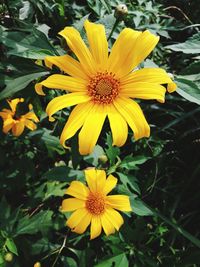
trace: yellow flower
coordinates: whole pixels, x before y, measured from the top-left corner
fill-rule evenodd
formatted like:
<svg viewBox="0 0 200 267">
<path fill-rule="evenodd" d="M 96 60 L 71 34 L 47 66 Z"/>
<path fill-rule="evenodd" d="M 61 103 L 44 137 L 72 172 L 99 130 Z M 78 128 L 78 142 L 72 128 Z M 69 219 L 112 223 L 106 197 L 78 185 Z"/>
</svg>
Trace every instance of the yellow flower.
<svg viewBox="0 0 200 267">
<path fill-rule="evenodd" d="M 93 239 L 100 235 L 103 227 L 104 232 L 109 235 L 115 232 L 115 228 L 118 231 L 121 226 L 124 222 L 122 216 L 115 210 L 126 211 L 132 211 L 130 204 L 129 197 L 124 195 L 106 195 L 117 185 L 117 179 L 110 174 L 106 180 L 106 173 L 102 170 L 89 169 L 85 170 L 85 174 L 88 187 L 87 187 L 82 183 L 78 181 L 73 181 L 68 188 L 65 193 L 72 196 L 76 198 L 71 198 L 65 199 L 62 203 L 62 211 L 74 211 L 70 217 L 67 221 L 67 225 L 76 233 L 81 234 L 86 231 L 87 227 L 91 223 L 90 232 L 91 230 L 90 238 Z"/>
<path fill-rule="evenodd" d="M 29 104 L 29 112 L 23 115 L 18 116 L 17 113 L 17 107 L 19 103 L 24 102 L 24 98 L 15 98 L 17 99 L 9 100 L 7 101 L 11 109 L 3 109 L 0 113 L 0 117 L 2 117 L 3 121 L 3 131 L 6 135 L 12 128 L 12 134 L 15 136 L 20 136 L 23 132 L 25 127 L 33 131 L 37 128 L 35 123 L 39 122 L 39 120 L 35 114 L 32 110 L 33 108 L 31 104 Z"/>
<path fill-rule="evenodd" d="M 53 89 L 60 89 L 70 93 L 54 98 L 48 105 L 46 111 L 49 116 L 49 120 L 53 121 L 52 115 L 62 109 L 70 106 L 77 105 L 72 111 L 60 137 L 61 144 L 65 147 L 65 141 L 73 136 L 81 128 L 79 135 L 79 152 L 84 155 L 91 153 L 97 141 L 106 117 L 108 117 L 113 138 L 113 145 L 121 146 L 126 142 L 128 131 L 128 124 L 133 131 L 135 140 L 144 137 L 149 137 L 150 133 L 150 128 L 139 105 L 132 99 L 155 99 L 163 103 L 165 99 L 166 88 L 162 85 L 166 84 L 169 92 L 173 92 L 176 88 L 176 86 L 165 71 L 159 68 L 148 68 L 136 70 L 136 67 L 151 53 L 160 38 L 152 34 L 147 30 L 143 32 L 133 30 L 129 28 L 125 28 L 119 35 L 112 48 L 110 54 L 108 52 L 108 43 L 106 39 L 105 29 L 103 25 L 92 23 L 86 20 L 84 24 L 89 44 L 89 49 L 84 43 L 78 31 L 72 27 L 65 27 L 59 34 L 65 38 L 69 47 L 73 51 L 76 56 L 77 60 L 68 55 L 58 56 L 49 56 L 45 58 L 45 64 L 50 68 L 54 65 L 60 68 L 66 75 L 54 74 L 36 85 L 35 89 L 38 94 L 44 95 L 42 86 Z"/>
</svg>

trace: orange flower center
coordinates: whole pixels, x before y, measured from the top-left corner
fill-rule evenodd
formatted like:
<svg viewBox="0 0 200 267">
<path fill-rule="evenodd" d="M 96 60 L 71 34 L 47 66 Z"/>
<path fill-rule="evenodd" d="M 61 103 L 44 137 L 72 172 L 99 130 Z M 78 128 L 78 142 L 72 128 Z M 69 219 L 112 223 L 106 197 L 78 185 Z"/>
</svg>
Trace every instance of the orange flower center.
<svg viewBox="0 0 200 267">
<path fill-rule="evenodd" d="M 92 98 L 95 103 L 108 104 L 112 103 L 114 99 L 115 99 L 119 92 L 119 80 L 115 78 L 115 75 L 111 73 L 106 72 L 104 73 L 98 72 L 93 78 L 92 77 L 88 86 L 88 93 Z"/>
<path fill-rule="evenodd" d="M 98 215 L 103 213 L 105 209 L 105 198 L 102 194 L 97 192 L 95 193 L 90 192 L 90 193 L 86 201 L 86 207 L 89 212 L 95 215 Z"/>
</svg>

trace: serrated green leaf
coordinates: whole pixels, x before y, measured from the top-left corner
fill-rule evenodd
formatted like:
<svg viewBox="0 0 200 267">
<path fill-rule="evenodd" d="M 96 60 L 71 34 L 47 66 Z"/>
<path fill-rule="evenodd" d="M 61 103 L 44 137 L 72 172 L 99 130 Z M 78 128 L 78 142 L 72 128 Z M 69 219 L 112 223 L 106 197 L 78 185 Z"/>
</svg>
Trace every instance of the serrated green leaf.
<svg viewBox="0 0 200 267">
<path fill-rule="evenodd" d="M 106 142 L 108 146 L 107 150 L 106 148 L 105 150 L 108 157 L 110 161 L 110 163 L 112 166 L 115 162 L 115 158 L 116 159 L 120 152 L 120 149 L 117 147 L 112 146 L 112 139 L 111 134 L 107 134 Z"/>
<path fill-rule="evenodd" d="M 138 156 L 134 156 L 128 155 L 130 156 L 125 157 L 123 161 L 120 163 L 120 167 L 122 168 L 129 169 L 127 170 L 133 169 L 137 170 L 138 169 L 137 165 L 140 165 L 146 162 L 146 161 L 150 158 L 144 155 Z"/>
<path fill-rule="evenodd" d="M 105 155 L 105 153 L 102 147 L 98 145 L 96 145 L 93 151 L 90 155 L 84 157 L 84 160 L 88 163 L 93 164 L 91 165 L 96 166 L 98 165 L 99 157 L 103 155 Z"/>
<path fill-rule="evenodd" d="M 119 174 L 120 180 L 125 186 L 129 185 L 136 193 L 140 194 L 141 192 L 139 187 L 135 180 L 135 177 L 128 175 L 118 172 L 117 171 L 118 176 Z"/>
</svg>

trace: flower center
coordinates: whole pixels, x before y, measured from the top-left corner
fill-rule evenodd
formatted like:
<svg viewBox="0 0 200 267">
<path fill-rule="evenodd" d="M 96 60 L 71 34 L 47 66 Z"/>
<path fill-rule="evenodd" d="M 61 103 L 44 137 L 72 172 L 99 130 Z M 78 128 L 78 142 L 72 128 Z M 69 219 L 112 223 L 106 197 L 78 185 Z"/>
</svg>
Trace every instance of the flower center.
<svg viewBox="0 0 200 267">
<path fill-rule="evenodd" d="M 86 201 L 86 207 L 89 212 L 95 215 L 98 215 L 104 212 L 105 208 L 105 198 L 102 194 L 97 192 L 95 193 L 90 192 L 90 193 Z"/>
<path fill-rule="evenodd" d="M 108 104 L 112 103 L 114 99 L 115 99 L 119 92 L 119 80 L 115 78 L 115 75 L 111 73 L 105 72 L 103 73 L 99 72 L 93 78 L 92 77 L 88 86 L 88 93 L 92 98 L 95 103 Z"/>
</svg>

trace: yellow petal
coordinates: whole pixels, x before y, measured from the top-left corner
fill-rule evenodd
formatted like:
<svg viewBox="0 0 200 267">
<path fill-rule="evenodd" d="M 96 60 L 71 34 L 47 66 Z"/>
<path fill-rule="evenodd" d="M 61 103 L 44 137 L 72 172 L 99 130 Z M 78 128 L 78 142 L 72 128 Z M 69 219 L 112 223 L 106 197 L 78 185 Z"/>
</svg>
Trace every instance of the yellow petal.
<svg viewBox="0 0 200 267">
<path fill-rule="evenodd" d="M 125 211 L 132 211 L 130 204 L 130 201 L 128 196 L 122 195 L 111 195 L 106 197 L 106 201 L 107 205 L 108 205 L 113 208 L 118 210 Z"/>
<path fill-rule="evenodd" d="M 93 167 L 92 169 L 88 169 L 84 170 L 85 176 L 88 186 L 90 190 L 90 191 L 95 192 L 97 191 L 96 181 L 97 179 L 97 172 Z"/>
<path fill-rule="evenodd" d="M 164 69 L 158 68 L 142 68 L 144 69 L 140 69 L 133 72 L 121 79 L 121 85 L 124 85 L 132 83 L 144 82 L 161 84 L 172 83 L 172 81 L 167 73 Z"/>
<path fill-rule="evenodd" d="M 177 85 L 173 82 L 171 83 L 169 83 L 167 87 L 167 91 L 170 93 L 174 92 L 177 88 Z"/>
<path fill-rule="evenodd" d="M 135 53 L 137 53 L 137 52 L 134 48 L 137 38 L 143 33 L 138 31 L 136 31 L 128 28 L 124 28 L 126 29 L 122 30 L 114 44 L 109 55 L 108 66 L 109 71 L 115 73 L 118 77 L 122 77 L 130 72 L 133 68 L 133 58 Z"/>
<path fill-rule="evenodd" d="M 89 22 L 87 19 L 84 24 L 84 25 L 89 43 L 91 53 L 97 65 L 105 68 L 106 64 L 107 66 L 108 54 L 108 43 L 106 37 L 105 28 L 103 25 Z"/>
<path fill-rule="evenodd" d="M 12 132 L 14 136 L 19 136 L 23 133 L 25 125 L 24 126 L 24 121 L 16 121 L 12 128 Z"/>
<path fill-rule="evenodd" d="M 41 82 L 36 84 L 35 87 L 36 92 L 40 95 L 45 95 L 43 91 L 42 86 L 44 86 L 51 89 L 56 89 L 65 90 L 71 92 L 86 92 L 86 89 L 87 81 L 82 79 L 59 74 L 56 74 L 49 76 L 47 79 Z"/>
<path fill-rule="evenodd" d="M 106 178 L 106 174 L 104 170 L 95 170 L 93 167 L 92 169 L 88 169 L 84 170 L 87 183 L 91 192 L 102 192 L 105 186 Z"/>
<path fill-rule="evenodd" d="M 85 206 L 85 201 L 81 199 L 73 198 L 67 198 L 69 199 L 64 199 L 62 203 L 62 211 L 66 212 L 71 211 L 82 208 L 86 207 Z"/>
<path fill-rule="evenodd" d="M 116 186 L 118 179 L 113 176 L 114 175 L 109 175 L 107 179 L 106 180 L 105 186 L 103 190 L 104 194 L 106 194 L 106 195 Z"/>
<path fill-rule="evenodd" d="M 78 181 L 73 181 L 67 189 L 65 193 L 66 194 L 70 195 L 79 199 L 86 200 L 88 196 L 89 192 L 88 188 L 82 183 Z"/>
<path fill-rule="evenodd" d="M 90 97 L 85 94 L 81 93 L 71 93 L 65 95 L 59 96 L 50 101 L 48 105 L 47 106 L 46 111 L 49 117 L 50 122 L 51 121 L 54 121 L 54 118 L 52 118 L 53 113 L 54 114 L 58 111 L 64 108 L 65 108 L 81 103 L 86 102 L 90 100 Z"/>
<path fill-rule="evenodd" d="M 17 99 L 9 100 L 7 101 L 13 112 L 14 114 L 16 111 L 17 106 L 20 102 L 24 102 L 24 99 L 22 98 L 15 98 Z"/>
<path fill-rule="evenodd" d="M 91 230 L 90 239 L 93 239 L 97 237 L 101 234 L 102 229 L 100 216 L 92 216 L 91 223 L 91 227 L 90 232 Z"/>
<path fill-rule="evenodd" d="M 145 68 L 133 72 L 121 79 L 121 84 L 122 86 L 133 83 L 144 82 L 162 84 L 168 84 L 167 89 L 170 93 L 176 90 L 176 85 L 171 79 L 169 75 L 165 70 L 158 68 Z"/>
<path fill-rule="evenodd" d="M 152 34 L 148 31 L 140 32 L 125 28 L 122 32 L 121 32 L 112 49 L 109 59 L 109 67 L 110 65 L 109 71 L 112 71 L 120 77 L 122 77 L 128 74 L 148 56 L 154 48 L 159 41 L 159 37 Z"/>
<path fill-rule="evenodd" d="M 150 128 L 147 122 L 141 109 L 138 104 L 134 101 L 130 99 L 122 97 L 119 97 L 114 103 L 114 104 L 118 111 L 124 118 L 127 122 L 130 127 L 133 131 L 135 140 L 136 140 L 143 137 L 149 137 L 150 133 Z"/>
<path fill-rule="evenodd" d="M 83 79 L 87 79 L 87 75 L 84 72 L 80 63 L 69 55 L 65 55 L 61 56 L 47 56 L 45 59 L 45 65 L 50 68 L 52 68 L 53 65 L 57 66 L 58 68 L 62 70 L 66 73 L 73 77 Z"/>
<path fill-rule="evenodd" d="M 124 145 L 125 141 L 126 142 L 128 134 L 128 127 L 126 122 L 119 112 L 118 112 L 114 106 L 115 105 L 110 105 L 108 106 L 107 107 L 108 113 L 108 117 L 110 124 L 111 132 L 112 130 L 113 145 L 120 146 Z"/>
<path fill-rule="evenodd" d="M 25 120 L 24 122 L 26 127 L 32 131 L 36 129 L 37 127 L 35 123 L 30 120 L 26 119 Z"/>
<path fill-rule="evenodd" d="M 79 33 L 75 28 L 71 27 L 65 27 L 59 34 L 64 37 L 67 42 L 67 43 L 70 48 L 74 53 L 79 60 L 85 73 L 90 76 L 94 74 L 96 70 L 95 69 L 93 58 L 89 50 L 83 41 Z"/>
<path fill-rule="evenodd" d="M 72 213 L 72 214 L 67 221 L 66 225 L 67 223 L 67 227 L 68 226 L 73 230 L 82 220 L 88 213 L 88 211 L 84 208 L 80 208 L 82 209 L 78 209 Z"/>
<path fill-rule="evenodd" d="M 3 125 L 3 131 L 6 135 L 8 133 L 15 123 L 15 121 L 11 118 L 7 118 L 9 119 L 5 119 Z"/>
<path fill-rule="evenodd" d="M 134 83 L 128 83 L 126 84 L 121 86 L 120 96 L 127 97 L 136 98 L 150 100 L 155 99 L 162 103 L 164 103 L 165 99 L 165 94 L 166 90 L 165 87 L 158 84 L 151 83 L 145 82 L 138 82 Z"/>
<path fill-rule="evenodd" d="M 89 112 L 94 104 L 90 101 L 82 104 L 79 104 L 73 109 L 63 130 L 60 139 L 60 143 L 65 147 L 66 147 L 65 144 L 66 140 L 70 138 L 81 128 L 85 121 Z"/>
<path fill-rule="evenodd" d="M 146 30 L 139 36 L 138 37 L 134 46 L 134 53 L 133 57 L 132 68 L 134 68 L 140 64 L 153 50 L 157 44 L 159 40 L 159 38 L 160 37 L 156 36 L 147 30 Z"/>
<path fill-rule="evenodd" d="M 112 223 L 111 224 L 107 216 L 106 217 L 106 213 L 105 213 L 103 214 L 102 214 L 100 218 L 101 218 L 101 223 L 104 231 L 107 236 L 111 234 L 115 233 L 115 229 Z"/>
<path fill-rule="evenodd" d="M 124 222 L 123 218 L 122 217 L 119 212 L 118 212 L 112 208 L 107 208 L 106 211 L 106 215 L 108 219 L 113 225 L 118 232 L 119 230 L 119 229 Z"/>
<path fill-rule="evenodd" d="M 29 112 L 22 116 L 27 119 L 32 120 L 37 123 L 38 121 L 39 123 L 39 120 L 35 113 L 32 111 Z"/>
<path fill-rule="evenodd" d="M 7 109 L 3 109 L 2 113 L 1 111 L 0 114 L 0 118 L 1 116 L 3 120 L 10 118 L 12 118 L 13 114 L 13 112 L 12 111 Z"/>
<path fill-rule="evenodd" d="M 94 105 L 87 117 L 79 134 L 79 150 L 80 154 L 85 155 L 92 153 L 92 152 L 97 141 L 104 123 L 106 116 L 106 114 L 105 109 L 103 105 L 102 106 L 97 104 L 98 105 Z"/>
<path fill-rule="evenodd" d="M 92 218 L 92 214 L 91 214 L 88 212 L 82 219 L 75 228 L 74 230 L 73 228 L 73 231 L 79 234 L 81 234 L 85 232 L 87 228 L 90 223 Z"/>
<path fill-rule="evenodd" d="M 102 192 L 104 190 L 106 181 L 106 172 L 103 170 L 96 170 L 96 188 L 98 192 Z"/>
</svg>

